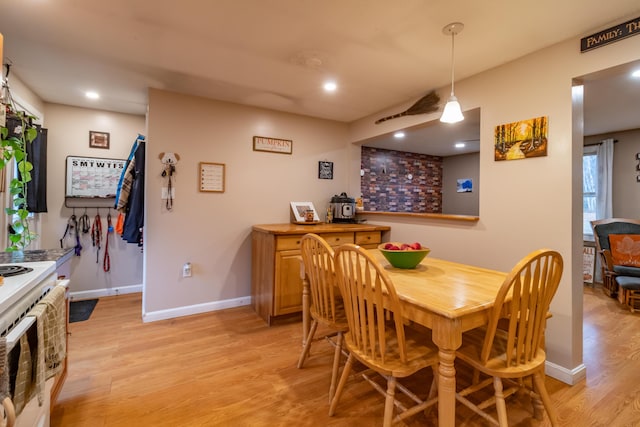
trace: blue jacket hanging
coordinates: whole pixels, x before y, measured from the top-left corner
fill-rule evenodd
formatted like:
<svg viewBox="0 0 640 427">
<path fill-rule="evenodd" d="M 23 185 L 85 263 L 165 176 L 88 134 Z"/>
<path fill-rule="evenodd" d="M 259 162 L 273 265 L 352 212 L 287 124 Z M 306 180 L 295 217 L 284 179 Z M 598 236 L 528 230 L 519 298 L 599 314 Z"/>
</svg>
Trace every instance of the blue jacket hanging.
<svg viewBox="0 0 640 427">
<path fill-rule="evenodd" d="M 125 217 L 122 238 L 129 243 L 136 243 L 142 246 L 142 240 L 144 221 L 144 201 L 145 171 L 145 141 L 139 141 L 134 156 L 134 162 L 135 166 L 132 172 L 133 178 L 131 189 L 125 211 Z"/>
</svg>

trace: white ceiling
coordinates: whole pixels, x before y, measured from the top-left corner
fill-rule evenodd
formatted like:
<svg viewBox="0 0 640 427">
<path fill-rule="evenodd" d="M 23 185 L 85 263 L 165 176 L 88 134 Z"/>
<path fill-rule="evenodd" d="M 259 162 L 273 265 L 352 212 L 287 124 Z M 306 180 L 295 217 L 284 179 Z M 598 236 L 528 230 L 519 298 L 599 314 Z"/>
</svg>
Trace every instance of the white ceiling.
<svg viewBox="0 0 640 427">
<path fill-rule="evenodd" d="M 4 58 L 13 64 L 10 70 L 46 102 L 145 115 L 149 87 L 339 121 L 349 122 L 420 97 L 430 91 L 450 85 L 451 39 L 441 33 L 444 26 L 456 20 L 465 23 L 464 31 L 455 38 L 455 73 L 457 81 L 566 39 L 574 39 L 578 50 L 579 38 L 640 15 L 639 0 L 580 0 L 527 2 L 518 0 L 493 0 L 489 3 L 472 0 L 408 0 L 396 1 L 366 0 L 180 0 L 2 0 L 0 31 L 4 36 Z M 326 78 L 334 78 L 340 88 L 334 94 L 323 93 L 321 86 Z M 611 94 L 609 83 L 593 83 L 593 93 Z M 97 102 L 83 97 L 86 90 L 97 90 L 103 97 Z M 594 121 L 590 125 L 593 133 L 609 132 Z M 620 106 L 622 96 L 631 92 L 627 87 L 614 100 Z M 586 108 L 585 115 L 600 116 Z M 464 95 L 457 93 L 464 110 Z M 638 91 L 630 106 L 638 104 Z M 615 119 L 623 120 L 621 111 Z"/>
</svg>

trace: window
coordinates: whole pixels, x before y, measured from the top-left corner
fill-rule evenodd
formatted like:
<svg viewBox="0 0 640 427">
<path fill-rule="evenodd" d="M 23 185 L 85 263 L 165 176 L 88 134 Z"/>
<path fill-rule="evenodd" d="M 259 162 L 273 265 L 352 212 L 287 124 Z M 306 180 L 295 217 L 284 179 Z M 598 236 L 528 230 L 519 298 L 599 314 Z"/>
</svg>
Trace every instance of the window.
<svg viewBox="0 0 640 427">
<path fill-rule="evenodd" d="M 591 147 L 585 147 L 583 157 L 583 234 L 591 240 L 593 240 L 593 234 L 591 225 L 591 221 L 596 219 L 596 206 L 597 184 L 598 169 L 595 145 Z"/>
</svg>

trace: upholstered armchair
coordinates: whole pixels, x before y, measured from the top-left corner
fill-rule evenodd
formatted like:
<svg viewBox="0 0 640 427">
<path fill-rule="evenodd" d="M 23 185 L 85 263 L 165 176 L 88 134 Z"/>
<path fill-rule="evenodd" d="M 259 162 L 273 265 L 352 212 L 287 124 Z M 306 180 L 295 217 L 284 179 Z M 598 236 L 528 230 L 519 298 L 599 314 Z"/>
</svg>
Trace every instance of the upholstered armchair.
<svg viewBox="0 0 640 427">
<path fill-rule="evenodd" d="M 631 281 L 640 283 L 640 219 L 609 218 L 595 221 L 591 221 L 598 255 L 601 261 L 602 269 L 603 292 L 612 297 L 618 293 L 618 284 L 617 277 L 639 278 Z"/>
</svg>

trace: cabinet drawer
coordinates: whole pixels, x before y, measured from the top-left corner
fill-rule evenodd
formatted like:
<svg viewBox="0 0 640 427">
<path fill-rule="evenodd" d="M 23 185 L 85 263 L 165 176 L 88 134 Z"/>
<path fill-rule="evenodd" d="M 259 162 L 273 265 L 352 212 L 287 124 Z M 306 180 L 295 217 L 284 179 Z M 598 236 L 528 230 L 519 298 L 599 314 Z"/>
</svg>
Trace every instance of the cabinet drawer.
<svg viewBox="0 0 640 427">
<path fill-rule="evenodd" d="M 299 250 L 301 242 L 303 235 L 290 235 L 286 236 L 278 236 L 276 240 L 276 251 L 289 250 Z"/>
<path fill-rule="evenodd" d="M 303 235 L 291 235 L 287 236 L 278 236 L 276 242 L 276 251 L 289 250 L 299 250 Z M 323 233 L 319 235 L 328 242 L 327 243 L 331 246 L 339 246 L 345 243 L 354 243 L 354 234 L 348 232 L 346 233 Z"/>
<path fill-rule="evenodd" d="M 370 232 L 356 232 L 355 239 L 355 244 L 363 246 L 361 245 L 379 244 L 381 241 L 381 233 L 378 231 L 374 231 Z"/>
<path fill-rule="evenodd" d="M 321 234 L 320 236 L 325 239 L 330 246 L 335 247 L 348 243 L 354 243 L 354 237 L 353 233 L 329 233 L 325 234 Z"/>
</svg>

